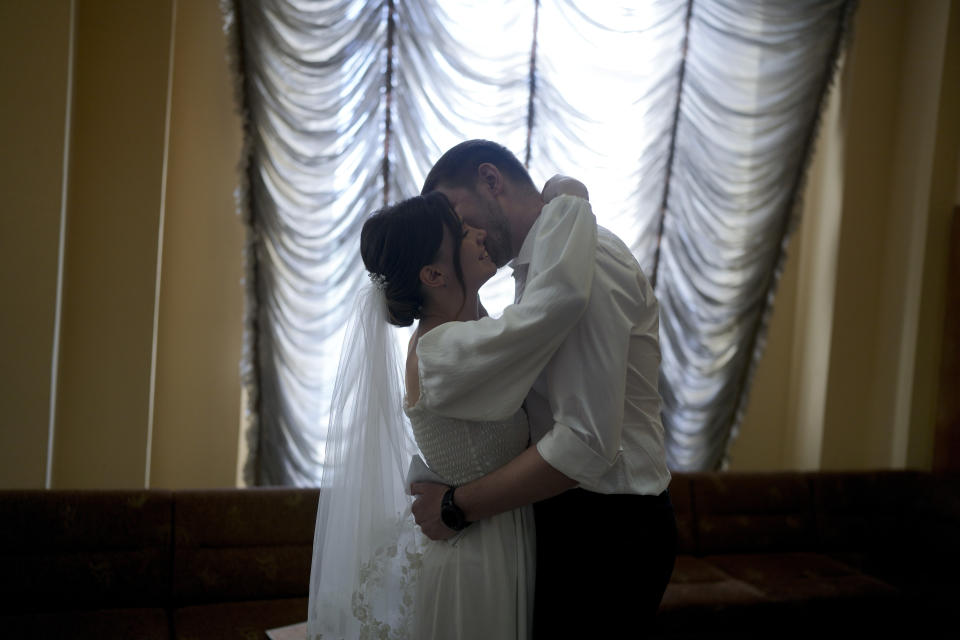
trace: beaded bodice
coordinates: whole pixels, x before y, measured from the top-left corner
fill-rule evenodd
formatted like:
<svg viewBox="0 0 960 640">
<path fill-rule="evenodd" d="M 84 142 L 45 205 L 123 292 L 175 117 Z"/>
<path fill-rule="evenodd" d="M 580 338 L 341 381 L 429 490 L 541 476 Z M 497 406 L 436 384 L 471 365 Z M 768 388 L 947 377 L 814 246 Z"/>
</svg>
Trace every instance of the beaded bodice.
<svg viewBox="0 0 960 640">
<path fill-rule="evenodd" d="M 453 486 L 458 486 L 479 478 L 502 466 L 520 454 L 527 446 L 529 439 L 529 426 L 525 412 L 521 409 L 508 419 L 501 421 L 469 421 L 440 416 L 419 404 L 405 410 L 411 422 L 416 442 L 428 466 Z"/>
</svg>

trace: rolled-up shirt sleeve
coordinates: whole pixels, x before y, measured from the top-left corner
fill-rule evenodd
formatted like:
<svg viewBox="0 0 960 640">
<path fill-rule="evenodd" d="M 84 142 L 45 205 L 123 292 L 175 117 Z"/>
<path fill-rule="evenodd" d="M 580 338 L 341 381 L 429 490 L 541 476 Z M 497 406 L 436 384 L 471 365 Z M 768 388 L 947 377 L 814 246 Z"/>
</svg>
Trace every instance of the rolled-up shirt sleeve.
<svg viewBox="0 0 960 640">
<path fill-rule="evenodd" d="M 595 262 L 597 225 L 588 201 L 573 196 L 561 196 L 546 204 L 531 230 L 533 247 L 522 303 L 507 306 L 500 318 L 482 318 L 476 321 L 446 323 L 424 334 L 417 344 L 420 381 L 420 402 L 439 414 L 467 420 L 500 420 L 512 415 L 522 404 L 534 381 L 582 315 L 589 301 Z"/>
</svg>

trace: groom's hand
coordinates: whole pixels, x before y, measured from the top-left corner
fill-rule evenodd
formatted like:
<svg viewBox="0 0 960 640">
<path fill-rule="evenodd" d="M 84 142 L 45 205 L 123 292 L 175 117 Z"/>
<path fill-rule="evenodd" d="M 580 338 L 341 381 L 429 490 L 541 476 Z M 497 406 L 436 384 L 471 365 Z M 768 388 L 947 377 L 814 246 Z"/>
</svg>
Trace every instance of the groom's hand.
<svg viewBox="0 0 960 640">
<path fill-rule="evenodd" d="M 445 485 L 432 483 L 412 483 L 410 492 L 417 497 L 412 506 L 412 510 L 416 522 L 421 528 L 424 534 L 432 540 L 444 540 L 453 536 L 456 532 L 444 525 L 441 519 L 441 504 L 443 496 L 449 487 Z"/>
</svg>

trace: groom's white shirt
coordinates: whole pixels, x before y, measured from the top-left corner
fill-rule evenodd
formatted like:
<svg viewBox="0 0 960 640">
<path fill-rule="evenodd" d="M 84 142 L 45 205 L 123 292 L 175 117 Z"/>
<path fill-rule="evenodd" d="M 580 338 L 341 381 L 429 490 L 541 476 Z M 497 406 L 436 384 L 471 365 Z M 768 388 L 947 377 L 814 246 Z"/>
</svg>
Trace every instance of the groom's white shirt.
<svg viewBox="0 0 960 640">
<path fill-rule="evenodd" d="M 497 420 L 513 414 L 525 397 L 533 438 L 546 461 L 586 489 L 602 493 L 658 494 L 668 486 L 670 475 L 666 467 L 657 383 L 660 356 L 658 336 L 658 305 L 647 280 L 627 247 L 609 231 L 597 227 L 588 202 L 572 196 L 559 196 L 544 206 L 513 263 L 521 304 L 509 305 L 500 319 L 485 318 L 472 322 L 448 322 L 426 333 L 417 344 L 421 375 L 421 401 L 442 415 L 471 420 Z"/>
<path fill-rule="evenodd" d="M 601 493 L 659 494 L 669 486 L 670 474 L 666 465 L 658 379 L 660 359 L 658 302 L 649 283 L 629 249 L 615 234 L 598 226 L 592 287 L 586 310 L 536 380 L 526 400 L 532 438 L 540 454 L 552 466 L 579 483 L 582 488 Z M 531 230 L 513 263 L 517 303 L 530 293 L 525 281 L 538 238 L 535 230 L 540 218 Z"/>
</svg>

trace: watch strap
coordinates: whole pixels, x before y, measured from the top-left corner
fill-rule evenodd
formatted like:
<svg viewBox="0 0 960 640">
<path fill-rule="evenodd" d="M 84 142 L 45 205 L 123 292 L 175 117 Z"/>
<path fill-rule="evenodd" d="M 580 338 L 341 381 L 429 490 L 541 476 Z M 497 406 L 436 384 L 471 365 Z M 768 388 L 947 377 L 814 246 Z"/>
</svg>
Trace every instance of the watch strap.
<svg viewBox="0 0 960 640">
<path fill-rule="evenodd" d="M 444 493 L 441 504 L 441 518 L 445 526 L 455 531 L 460 531 L 471 524 L 466 518 L 463 511 L 454 501 L 454 494 L 456 487 L 451 487 Z"/>
</svg>

